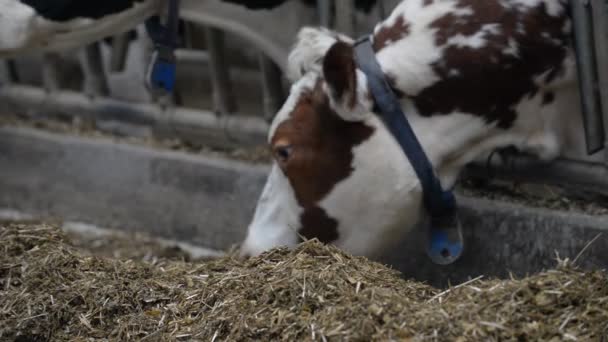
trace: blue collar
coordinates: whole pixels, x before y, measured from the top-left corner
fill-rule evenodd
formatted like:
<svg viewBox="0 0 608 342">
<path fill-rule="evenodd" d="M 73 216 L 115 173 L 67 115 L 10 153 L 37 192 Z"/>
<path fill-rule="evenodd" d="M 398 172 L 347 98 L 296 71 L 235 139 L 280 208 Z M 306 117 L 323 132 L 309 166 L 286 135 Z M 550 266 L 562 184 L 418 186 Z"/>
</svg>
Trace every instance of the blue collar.
<svg viewBox="0 0 608 342">
<path fill-rule="evenodd" d="M 443 190 L 433 168 L 401 108 L 401 104 L 390 87 L 378 62 L 369 36 L 365 36 L 355 43 L 355 59 L 359 68 L 366 75 L 369 87 L 382 120 L 399 144 L 410 162 L 422 185 L 424 206 L 430 217 L 430 244 L 427 251 L 433 261 L 440 264 L 447 264 L 456 260 L 461 255 L 463 244 L 457 214 L 455 197 L 451 190 Z"/>
</svg>

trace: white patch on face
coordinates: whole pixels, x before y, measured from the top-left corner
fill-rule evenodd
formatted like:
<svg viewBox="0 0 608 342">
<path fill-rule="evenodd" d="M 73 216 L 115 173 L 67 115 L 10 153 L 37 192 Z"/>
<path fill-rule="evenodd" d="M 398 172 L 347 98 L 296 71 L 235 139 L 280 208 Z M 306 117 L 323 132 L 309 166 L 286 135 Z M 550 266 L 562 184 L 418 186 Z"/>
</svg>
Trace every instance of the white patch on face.
<svg viewBox="0 0 608 342">
<path fill-rule="evenodd" d="M 288 180 L 279 167 L 275 164 L 272 168 L 261 196 L 258 202 L 253 220 L 249 226 L 247 236 L 241 247 L 241 251 L 243 254 L 255 256 L 269 249 L 280 246 L 294 247 L 298 242 L 298 238 L 297 231 L 300 227 L 299 218 L 303 210 L 297 203 L 293 189 Z"/>
<path fill-rule="evenodd" d="M 371 116 L 364 122 L 376 129 L 370 138 L 353 149 L 352 174 L 334 186 L 331 192 L 319 203 L 319 207 L 325 210 L 328 216 L 336 219 L 339 223 L 338 229 L 339 237 L 334 243 L 338 247 L 357 255 L 374 256 L 408 232 L 420 218 L 421 191 L 420 184 L 404 154 L 394 139 L 376 116 Z"/>
<path fill-rule="evenodd" d="M 302 77 L 302 78 L 292 85 L 289 96 L 273 120 L 268 133 L 268 142 L 270 143 L 278 126 L 283 122 L 288 119 L 298 103 L 302 95 L 303 94 L 312 90 L 315 86 L 320 75 L 315 72 L 310 72 Z"/>
<path fill-rule="evenodd" d="M 310 72 L 321 73 L 321 61 L 327 52 L 339 39 L 344 42 L 350 43 L 354 42 L 351 38 L 344 35 L 321 28 L 304 27 L 298 33 L 295 45 L 288 56 L 287 70 L 286 74 L 288 79 L 293 82 L 297 81 L 301 77 Z"/>
</svg>

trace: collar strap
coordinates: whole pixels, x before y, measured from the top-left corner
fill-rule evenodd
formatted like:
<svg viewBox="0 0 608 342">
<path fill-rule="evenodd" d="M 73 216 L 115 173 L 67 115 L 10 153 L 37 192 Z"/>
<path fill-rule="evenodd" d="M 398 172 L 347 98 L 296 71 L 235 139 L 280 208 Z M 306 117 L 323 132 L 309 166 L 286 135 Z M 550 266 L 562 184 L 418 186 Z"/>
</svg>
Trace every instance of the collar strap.
<svg viewBox="0 0 608 342">
<path fill-rule="evenodd" d="M 145 25 L 147 31 L 151 39 L 155 45 L 155 49 L 148 70 L 146 77 L 146 82 L 150 90 L 154 93 L 161 94 L 172 93 L 175 87 L 176 71 L 176 63 L 175 50 L 179 45 L 179 0 L 167 0 L 167 16 L 165 25 L 161 24 L 160 16 L 152 16 L 146 20 Z"/>
<path fill-rule="evenodd" d="M 443 191 L 439 180 L 436 176 L 433 168 L 401 108 L 401 105 L 387 81 L 377 59 L 369 36 L 365 36 L 355 43 L 355 58 L 359 68 L 366 75 L 369 87 L 381 117 L 387 127 L 399 144 L 413 167 L 422 185 L 424 205 L 432 220 L 441 220 L 449 219 L 455 215 L 456 209 L 456 200 L 451 190 Z"/>
</svg>

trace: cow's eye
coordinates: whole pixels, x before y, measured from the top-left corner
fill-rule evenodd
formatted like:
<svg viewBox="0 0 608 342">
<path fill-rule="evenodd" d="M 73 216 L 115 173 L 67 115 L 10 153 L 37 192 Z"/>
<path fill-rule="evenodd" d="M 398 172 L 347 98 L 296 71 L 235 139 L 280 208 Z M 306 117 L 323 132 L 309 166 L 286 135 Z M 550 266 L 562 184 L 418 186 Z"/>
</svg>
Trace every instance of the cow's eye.
<svg viewBox="0 0 608 342">
<path fill-rule="evenodd" d="M 291 157 L 292 151 L 292 147 L 289 145 L 283 145 L 275 147 L 275 155 L 278 161 L 282 163 L 286 163 L 289 159 Z"/>
</svg>

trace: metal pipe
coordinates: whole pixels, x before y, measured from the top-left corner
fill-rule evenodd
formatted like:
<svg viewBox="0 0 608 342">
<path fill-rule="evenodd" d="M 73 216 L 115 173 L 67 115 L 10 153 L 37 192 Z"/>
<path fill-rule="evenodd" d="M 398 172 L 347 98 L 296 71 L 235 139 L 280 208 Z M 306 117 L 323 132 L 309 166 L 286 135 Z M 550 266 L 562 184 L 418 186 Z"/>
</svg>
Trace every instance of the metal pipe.
<svg viewBox="0 0 608 342">
<path fill-rule="evenodd" d="M 242 116 L 238 115 L 220 116 L 208 111 L 176 107 L 163 107 L 153 103 L 135 103 L 117 100 L 105 97 L 90 98 L 78 92 L 70 91 L 60 91 L 49 93 L 38 87 L 17 85 L 0 88 L 0 101 L 15 109 L 36 109 L 48 112 L 57 112 L 87 118 L 91 117 L 99 121 L 116 121 L 130 124 L 151 126 L 158 132 L 173 137 L 186 138 L 202 142 L 211 146 L 221 146 L 241 144 L 265 144 L 268 125 L 262 118 L 254 116 Z"/>
<path fill-rule="evenodd" d="M 575 190 L 608 195 L 608 168 L 605 164 L 559 159 L 549 162 L 544 162 L 531 156 L 516 154 L 503 157 L 501 162 L 496 157 L 488 164 L 475 163 L 466 167 L 463 173 L 463 178 L 501 179 L 505 180 L 546 184 L 556 185 Z"/>
<path fill-rule="evenodd" d="M 592 17 L 588 1 L 578 0 L 572 0 L 571 3 L 575 45 L 579 83 L 583 113 L 583 118 L 588 154 L 593 154 L 604 148 L 605 135 L 600 104 L 600 97 L 597 86 L 597 67 L 594 52 L 594 44 L 592 22 Z"/>
<path fill-rule="evenodd" d="M 48 91 L 55 91 L 60 89 L 59 72 L 57 66 L 60 60 L 60 57 L 57 53 L 51 52 L 43 54 L 42 65 L 42 80 L 44 88 Z"/>
<path fill-rule="evenodd" d="M 270 59 L 261 52 L 259 54 L 259 63 L 261 71 L 261 79 L 263 91 L 263 103 L 265 118 L 267 122 L 271 122 L 275 115 L 280 108 L 285 98 L 282 85 L 282 73 L 279 67 Z"/>
<path fill-rule="evenodd" d="M 218 29 L 206 27 L 205 32 L 210 59 L 210 66 L 209 64 L 213 93 L 213 98 L 214 110 L 220 114 L 234 113 L 237 109 L 236 102 L 232 89 L 228 65 L 226 61 L 224 38 L 224 33 Z"/>
<path fill-rule="evenodd" d="M 16 60 L 10 59 L 6 61 L 6 64 L 8 69 L 8 73 L 9 81 L 15 83 L 19 82 L 20 80 L 19 72 L 15 61 Z"/>
<path fill-rule="evenodd" d="M 130 42 L 130 33 L 126 32 L 112 37 L 112 43 L 110 61 L 110 72 L 122 72 L 125 68 L 128 50 Z"/>
<path fill-rule="evenodd" d="M 386 7 L 385 1 L 379 1 L 377 2 L 378 10 L 378 14 L 380 18 L 381 21 L 386 19 L 387 16 Z"/>
<path fill-rule="evenodd" d="M 600 97 L 600 103 L 603 114 L 604 132 L 608 133 L 608 1 L 604 0 L 592 0 L 591 4 L 592 8 L 594 28 L 594 35 L 598 77 L 598 85 Z M 608 163 L 608 134 L 605 135 L 605 140 L 604 145 L 605 149 L 604 154 Z"/>
<path fill-rule="evenodd" d="M 1 61 L 0 62 L 0 87 L 8 85 L 14 83 L 11 79 L 9 71 L 8 61 L 7 60 L 3 60 Z"/>
<path fill-rule="evenodd" d="M 84 75 L 84 85 L 83 85 L 85 94 L 92 96 L 101 96 L 106 95 L 109 93 L 107 81 L 103 66 L 103 60 L 99 43 L 95 42 L 86 46 L 83 52 L 83 56 L 81 59 L 81 64 Z"/>
<path fill-rule="evenodd" d="M 343 33 L 352 37 L 356 36 L 355 9 L 355 0 L 341 0 L 334 2 L 335 10 L 335 28 L 339 31 Z"/>
<path fill-rule="evenodd" d="M 240 11 L 251 13 L 245 9 L 232 8 L 231 10 L 224 10 L 222 6 L 216 6 L 214 2 L 195 0 L 184 0 L 182 6 L 180 17 L 184 20 L 208 27 L 213 27 L 235 35 L 247 41 L 272 59 L 282 70 L 286 70 L 286 63 L 291 40 L 286 41 L 282 39 L 270 38 L 271 29 L 277 29 L 272 25 L 257 25 L 248 20 L 245 23 L 238 14 Z M 257 15 L 252 17 L 257 19 Z"/>
<path fill-rule="evenodd" d="M 19 78 L 17 68 L 14 60 L 10 59 L 5 60 L 0 60 L 0 86 L 9 85 L 18 82 Z"/>
<path fill-rule="evenodd" d="M 176 58 L 178 63 L 182 62 L 187 63 L 195 63 L 206 64 L 210 62 L 210 57 L 208 51 L 203 50 L 185 49 L 176 49 L 175 52 Z"/>
<path fill-rule="evenodd" d="M 317 9 L 319 20 L 319 24 L 324 27 L 330 28 L 332 23 L 332 1 L 326 0 L 317 0 Z"/>
</svg>

